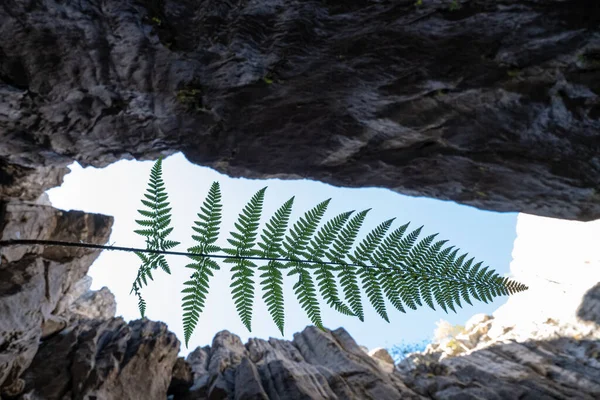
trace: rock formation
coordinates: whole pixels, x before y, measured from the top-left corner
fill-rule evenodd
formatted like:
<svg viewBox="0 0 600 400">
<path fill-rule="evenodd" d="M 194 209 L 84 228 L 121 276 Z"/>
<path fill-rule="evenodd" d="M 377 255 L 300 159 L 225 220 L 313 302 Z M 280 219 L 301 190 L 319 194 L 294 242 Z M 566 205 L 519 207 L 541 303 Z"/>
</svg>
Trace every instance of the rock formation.
<svg viewBox="0 0 600 400">
<path fill-rule="evenodd" d="M 600 219 L 600 6 L 596 0 L 521 0 L 325 1 L 262 0 L 258 1 L 116 0 L 93 1 L 5 0 L 0 4 L 0 238 L 50 239 L 106 243 L 112 222 L 111 217 L 52 209 L 41 194 L 60 183 L 73 159 L 84 165 L 103 166 L 122 158 L 146 159 L 181 151 L 192 161 L 234 175 L 250 177 L 305 177 L 345 186 L 382 186 L 407 194 L 449 199 L 483 208 L 583 220 Z M 383 351 L 364 352 L 343 329 L 325 332 L 309 327 L 291 341 L 254 339 L 245 344 L 229 332 L 218 333 L 211 346 L 196 349 L 186 359 L 178 358 L 179 342 L 162 323 L 143 320 L 128 322 L 114 316 L 116 307 L 108 288 L 92 293 L 85 273 L 99 252 L 83 249 L 31 246 L 0 249 L 0 395 L 4 399 L 215 399 L 413 399 L 540 399 L 600 397 L 599 285 L 587 291 L 571 319 L 549 317 L 540 311 L 531 325 L 511 324 L 504 316 L 527 303 L 531 313 L 541 310 L 517 297 L 493 317 L 477 317 L 455 338 L 412 356 L 396 370 Z M 578 296 L 565 297 L 573 307 Z"/>
<path fill-rule="evenodd" d="M 87 249 L 71 249 L 34 246 L 2 248 L 0 264 L 0 347 L 0 386 L 7 392 L 21 388 L 22 382 L 18 378 L 37 352 L 39 340 L 65 328 L 69 319 L 69 292 L 77 287 L 76 283 L 85 276 L 89 267 L 100 252 Z M 67 212 L 57 210 L 48 205 L 17 200 L 0 201 L 0 238 L 6 239 L 24 237 L 28 238 L 54 240 L 84 241 L 94 243 L 104 243 L 108 240 L 112 219 L 106 216 L 87 214 L 75 211 Z"/>
<path fill-rule="evenodd" d="M 543 399 L 570 398 L 594 400 L 600 397 L 600 320 L 596 318 L 593 324 L 569 324 L 548 318 L 545 323 L 538 324 L 538 331 L 529 332 L 530 338 L 523 341 L 515 339 L 521 337 L 519 326 L 506 326 L 492 317 L 476 315 L 467 325 L 464 332 L 441 344 L 430 345 L 423 354 L 413 354 L 399 365 L 399 373 L 407 386 L 419 394 L 436 399 Z M 597 299 L 593 300 L 600 293 L 600 286 L 596 285 L 583 303 L 584 307 L 598 307 Z"/>
<path fill-rule="evenodd" d="M 448 199 L 482 208 L 584 220 L 600 219 L 600 8 L 596 0 L 479 0 L 325 1 L 265 0 L 255 1 L 117 0 L 68 2 L 52 0 L 4 0 L 0 6 L 0 177 L 3 195 L 34 199 L 46 188 L 57 184 L 71 161 L 101 167 L 122 158 L 146 159 L 182 150 L 191 161 L 235 176 L 309 178 L 345 186 L 383 186 L 406 194 Z"/>
<path fill-rule="evenodd" d="M 145 320 L 127 322 L 115 317 L 114 299 L 106 287 L 96 292 L 89 291 L 90 280 L 84 275 L 96 254 L 88 251 L 32 248 L 2 249 L 2 342 L 0 346 L 0 366 L 3 398 L 27 400 L 45 399 L 165 399 L 168 395 L 171 400 L 214 399 L 477 399 L 538 399 L 569 398 L 594 399 L 600 397 L 600 284 L 579 295 L 584 300 L 570 319 L 551 318 L 536 322 L 535 329 L 504 317 L 525 303 L 508 302 L 496 317 L 477 315 L 468 322 L 463 332 L 448 340 L 431 345 L 423 354 L 413 354 L 396 369 L 384 349 L 365 351 L 341 328 L 327 333 L 310 326 L 294 336 L 294 341 L 253 339 L 244 345 L 236 335 L 224 331 L 218 334 L 211 345 L 196 349 L 184 359 L 178 358 L 179 342 L 164 324 Z M 106 242 L 111 221 L 108 217 L 55 210 L 44 204 L 13 200 L 4 204 L 2 238 L 33 234 L 41 238 L 82 239 L 93 242 Z"/>
</svg>

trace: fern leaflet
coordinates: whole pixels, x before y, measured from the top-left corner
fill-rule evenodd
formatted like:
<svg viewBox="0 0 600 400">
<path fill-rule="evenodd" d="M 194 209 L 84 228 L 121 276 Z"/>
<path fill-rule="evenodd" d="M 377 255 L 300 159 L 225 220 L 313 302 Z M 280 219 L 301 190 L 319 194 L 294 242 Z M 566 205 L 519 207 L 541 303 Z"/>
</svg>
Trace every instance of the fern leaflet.
<svg viewBox="0 0 600 400">
<path fill-rule="evenodd" d="M 200 315 L 205 305 L 205 300 L 209 287 L 209 278 L 213 276 L 213 270 L 220 270 L 219 266 L 213 259 L 209 258 L 210 254 L 218 252 L 220 248 L 214 244 L 218 238 L 222 208 L 220 187 L 218 183 L 214 181 L 198 215 L 198 219 L 192 228 L 196 233 L 192 236 L 197 245 L 188 248 L 188 252 L 200 254 L 196 256 L 189 256 L 194 262 L 185 266 L 194 270 L 189 280 L 184 283 L 185 287 L 182 291 L 185 295 L 182 300 L 184 339 L 187 346 L 192 333 L 196 326 Z"/>
<path fill-rule="evenodd" d="M 258 269 L 265 272 L 259 276 L 264 279 L 261 283 L 264 293 L 263 298 L 266 304 L 274 322 L 283 335 L 284 329 L 284 309 L 283 286 L 283 277 L 281 271 L 284 265 L 280 262 L 271 260 L 266 265 Z M 266 225 L 261 236 L 262 242 L 259 243 L 260 250 L 258 254 L 265 258 L 274 258 L 280 255 L 282 242 L 286 231 L 293 205 L 294 197 L 292 197 L 278 209 L 271 219 Z"/>
<path fill-rule="evenodd" d="M 305 254 L 309 242 L 326 210 L 330 200 L 329 199 L 320 203 L 299 219 L 293 227 L 283 243 L 285 250 L 286 258 L 292 259 L 286 267 L 292 269 L 288 274 L 288 276 L 299 274 L 298 280 L 294 286 L 294 290 L 302 308 L 305 310 L 312 323 L 324 330 L 322 323 L 318 301 L 316 295 L 316 291 L 314 283 L 309 271 L 310 264 L 300 261 L 299 256 Z"/>
<path fill-rule="evenodd" d="M 231 270 L 233 272 L 231 285 L 233 298 L 236 306 L 237 311 L 243 323 L 250 332 L 251 330 L 252 309 L 254 298 L 254 282 L 252 279 L 254 274 L 254 270 L 257 266 L 253 261 L 243 257 L 254 256 L 253 247 L 255 243 L 264 200 L 266 187 L 257 192 L 246 205 L 235 224 L 237 231 L 230 232 L 231 238 L 227 241 L 235 248 L 223 249 L 224 252 L 234 257 L 223 261 L 234 264 Z"/>
<path fill-rule="evenodd" d="M 161 251 L 167 251 L 177 246 L 179 242 L 166 239 L 173 230 L 170 226 L 171 218 L 169 203 L 167 202 L 168 198 L 162 177 L 162 159 L 158 158 L 151 171 L 147 192 L 141 202 L 147 209 L 138 210 L 139 214 L 146 218 L 135 222 L 143 229 L 133 231 L 146 239 L 146 250 Z M 142 263 L 139 268 L 137 275 L 131 290 L 138 298 L 138 306 L 141 316 L 145 317 L 146 304 L 141 295 L 141 288 L 148 284 L 147 279 L 153 280 L 152 271 L 159 267 L 170 275 L 170 269 L 164 255 L 159 253 L 151 253 L 148 255 L 137 252 L 137 256 L 141 259 Z"/>
</svg>

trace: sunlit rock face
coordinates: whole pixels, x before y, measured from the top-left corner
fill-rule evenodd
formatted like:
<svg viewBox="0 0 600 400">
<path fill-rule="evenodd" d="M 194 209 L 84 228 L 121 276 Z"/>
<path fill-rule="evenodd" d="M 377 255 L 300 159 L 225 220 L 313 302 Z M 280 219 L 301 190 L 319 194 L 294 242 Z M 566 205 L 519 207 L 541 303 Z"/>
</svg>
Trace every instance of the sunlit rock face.
<svg viewBox="0 0 600 400">
<path fill-rule="evenodd" d="M 378 399 L 382 400 L 403 399 L 418 399 L 422 397 L 406 387 L 398 375 L 393 372 L 393 365 L 381 359 L 385 357 L 382 350 L 371 357 L 353 340 L 343 328 L 324 332 L 315 327 L 309 327 L 295 335 L 292 341 L 273 339 L 251 339 L 244 345 L 237 336 L 227 331 L 220 332 L 215 337 L 211 346 L 195 349 L 187 358 L 187 362 L 191 367 L 193 374 L 188 392 L 181 395 L 180 399 L 279 399 Z"/>
<path fill-rule="evenodd" d="M 522 398 L 539 399 L 562 398 L 595 399 L 600 397 L 600 271 L 600 221 L 584 223 L 551 219 L 520 214 L 518 220 L 511 272 L 514 278 L 528 285 L 531 289 L 513 296 L 491 316 L 474 315 L 461 331 L 445 335 L 437 342 L 429 346 L 423 354 L 414 354 L 400 364 L 400 372 L 409 387 L 420 394 L 431 393 L 435 399 L 466 398 L 461 396 L 478 396 L 482 398 L 507 399 Z"/>
<path fill-rule="evenodd" d="M 36 197 L 46 188 L 57 184 L 73 159 L 84 165 L 104 166 L 122 158 L 148 159 L 182 150 L 191 161 L 235 176 L 309 178 L 345 186 L 381 186 L 408 194 L 448 199 L 486 209 L 521 212 L 586 221 L 600 217 L 600 67 L 600 14 L 596 0 L 471 1 L 430 0 L 416 1 L 316 1 L 270 0 L 235 2 L 172 0 L 39 1 L 11 0 L 0 13 L 0 195 Z M 27 192 L 22 189 L 24 180 L 32 183 Z"/>
<path fill-rule="evenodd" d="M 600 281 L 600 220 L 586 223 L 545 218 L 519 214 L 517 225 L 517 236 L 513 250 L 513 260 L 510 266 L 511 273 L 515 279 L 529 286 L 530 290 L 511 296 L 505 305 L 499 308 L 494 314 L 496 325 L 505 327 L 514 326 L 511 334 L 513 338 L 519 340 L 534 337 L 542 338 L 546 335 L 572 336 L 577 335 L 585 336 L 587 332 L 595 330 L 600 322 L 593 310 L 600 305 L 597 295 L 598 289 L 593 287 Z M 547 324 L 556 325 L 556 329 L 547 330 Z M 578 314 L 579 308 L 583 310 L 583 319 Z"/>
</svg>

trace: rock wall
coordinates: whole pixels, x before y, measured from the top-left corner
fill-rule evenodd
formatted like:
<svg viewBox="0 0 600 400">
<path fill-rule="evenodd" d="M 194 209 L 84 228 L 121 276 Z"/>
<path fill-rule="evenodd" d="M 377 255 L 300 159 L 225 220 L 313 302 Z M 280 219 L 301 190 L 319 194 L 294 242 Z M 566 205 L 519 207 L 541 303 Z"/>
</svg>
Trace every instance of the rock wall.
<svg viewBox="0 0 600 400">
<path fill-rule="evenodd" d="M 192 161 L 233 175 L 251 177 L 311 178 L 339 185 L 387 187 L 403 193 L 448 199 L 483 208 L 583 220 L 600 219 L 600 3 L 594 0 L 463 0 L 453 3 L 441 0 L 405 1 L 315 1 L 275 0 L 219 2 L 203 0 L 79 0 L 4 0 L 0 5 L 0 239 L 31 238 L 106 243 L 112 222 L 111 217 L 53 209 L 40 194 L 61 182 L 70 161 L 101 167 L 121 158 L 146 159 L 181 151 Z M 511 399 L 600 398 L 599 287 L 588 290 L 572 319 L 535 318 L 536 332 L 521 324 L 510 327 L 500 311 L 494 318 L 478 317 L 453 342 L 439 343 L 395 369 L 383 352 L 365 353 L 343 329 L 325 332 L 309 327 L 290 341 L 254 339 L 245 344 L 229 332 L 218 333 L 211 346 L 197 349 L 185 360 L 177 358 L 180 342 L 161 323 L 144 320 L 127 323 L 114 316 L 115 304 L 108 289 L 90 293 L 86 273 L 98 251 L 33 246 L 2 249 L 0 257 L 0 397 L 11 399 L 203 399 L 307 399 L 420 398 L 449 399 Z M 518 302 L 503 309 L 523 311 Z"/>
<path fill-rule="evenodd" d="M 379 0 L 327 1 L 268 0 L 252 1 L 128 0 L 82 1 L 37 0 L 3 0 L 0 13 L 0 194 L 35 199 L 44 189 L 57 184 L 71 161 L 101 167 L 122 158 L 148 159 L 182 150 L 191 161 L 235 176 L 309 178 L 345 186 L 381 186 L 404 193 L 452 200 L 490 210 L 513 211 L 570 219 L 589 220 L 600 218 L 600 7 L 596 0 L 422 0 L 383 1 Z"/>
<path fill-rule="evenodd" d="M 100 252 L 87 249 L 71 249 L 34 246 L 1 248 L 0 272 L 0 386 L 10 393 L 13 388 L 18 389 L 22 383 L 18 378 L 36 354 L 39 340 L 65 328 L 69 319 L 68 308 L 69 291 L 78 290 L 77 282 L 86 275 L 88 268 Z M 75 211 L 64 212 L 42 202 L 34 203 L 17 200 L 0 200 L 0 239 L 24 238 L 54 240 L 83 241 L 94 243 L 105 243 L 108 239 L 112 222 L 112 217 L 87 214 Z"/>
<path fill-rule="evenodd" d="M 434 398 L 461 398 L 469 393 L 480 398 L 523 398 L 538 399 L 563 398 L 594 399 L 600 397 L 600 282 L 600 221 L 585 223 L 544 218 L 521 214 L 518 218 L 511 273 L 514 278 L 528 285 L 530 290 L 510 297 L 492 316 L 476 315 L 467 322 L 463 332 L 450 335 L 429 346 L 423 354 L 415 354 L 399 365 L 406 385 L 421 393 L 434 393 Z M 414 371 L 425 372 L 435 370 L 439 364 L 447 368 L 446 374 L 429 379 Z"/>
</svg>

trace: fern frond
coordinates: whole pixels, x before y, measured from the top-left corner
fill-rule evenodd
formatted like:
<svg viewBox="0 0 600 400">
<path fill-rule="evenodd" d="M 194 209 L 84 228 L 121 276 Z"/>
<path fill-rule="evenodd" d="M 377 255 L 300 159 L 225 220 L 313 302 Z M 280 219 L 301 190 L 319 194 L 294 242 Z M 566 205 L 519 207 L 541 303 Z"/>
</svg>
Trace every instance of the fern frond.
<svg viewBox="0 0 600 400">
<path fill-rule="evenodd" d="M 283 268 L 283 264 L 276 261 L 270 260 L 266 266 L 259 267 L 259 270 L 264 271 L 260 276 L 264 280 L 260 281 L 263 288 L 263 298 L 268 308 L 271 317 L 282 334 L 284 333 L 284 308 L 283 285 L 283 276 L 280 270 Z M 258 254 L 265 258 L 275 258 L 280 256 L 283 239 L 287 228 L 293 205 L 294 197 L 292 197 L 277 210 L 265 227 L 261 236 L 261 241 L 258 245 L 261 250 Z"/>
<path fill-rule="evenodd" d="M 334 241 L 331 249 L 325 253 L 326 257 L 331 261 L 340 265 L 338 277 L 345 297 L 353 314 L 357 316 L 362 321 L 364 321 L 364 314 L 361 301 L 361 295 L 356 276 L 356 267 L 349 265 L 346 259 L 355 241 L 365 219 L 370 209 L 359 212 L 344 226 Z"/>
<path fill-rule="evenodd" d="M 197 215 L 198 219 L 191 228 L 196 232 L 192 237 L 196 244 L 187 251 L 203 255 L 189 257 L 194 261 L 185 267 L 194 270 L 189 280 L 184 283 L 185 287 L 182 291 L 184 295 L 182 301 L 184 338 L 187 347 L 190 338 L 197 324 L 200 314 L 204 308 L 206 296 L 209 288 L 209 280 L 213 275 L 212 271 L 220 269 L 217 263 L 209 258 L 210 254 L 218 252 L 220 248 L 214 245 L 218 238 L 222 208 L 220 186 L 216 181 L 211 186 L 210 190 Z"/>
<path fill-rule="evenodd" d="M 407 257 L 418 237 L 423 227 L 421 226 L 403 238 L 396 248 L 392 252 L 392 258 L 396 265 L 394 269 L 396 269 L 399 276 L 398 280 L 400 284 L 398 288 L 398 293 L 403 302 L 411 309 L 416 310 L 421 305 L 420 300 L 418 287 L 412 281 L 405 266 Z"/>
<path fill-rule="evenodd" d="M 162 177 L 162 160 L 160 157 L 155 163 L 151 170 L 147 193 L 143 194 L 146 199 L 141 200 L 142 204 L 148 208 L 138 210 L 139 215 L 148 219 L 135 220 L 135 222 L 143 228 L 133 231 L 146 239 L 146 250 L 167 251 L 177 246 L 179 242 L 166 239 L 171 233 L 173 228 L 169 227 L 171 220 L 170 208 L 167 195 Z M 142 262 L 138 270 L 138 273 L 131 290 L 137 295 L 139 300 L 138 304 L 140 313 L 143 317 L 145 314 L 145 303 L 141 295 L 140 291 L 143 286 L 147 285 L 147 278 L 153 279 L 151 272 L 159 267 L 165 272 L 170 274 L 170 269 L 168 263 L 163 254 L 152 253 L 146 256 L 138 252 L 136 253 Z"/>
<path fill-rule="evenodd" d="M 353 255 L 349 256 L 353 263 L 360 265 L 360 275 L 367 297 L 379 315 L 389 323 L 383 295 L 379 282 L 379 276 L 380 272 L 377 267 L 367 266 L 366 263 L 373 264 L 373 254 L 383 239 L 387 231 L 390 227 L 394 219 L 390 219 L 382 223 L 372 230 L 358 246 Z"/>
<path fill-rule="evenodd" d="M 387 236 L 374 253 L 373 260 L 376 265 L 386 267 L 381 270 L 380 277 L 380 283 L 385 295 L 393 306 L 404 314 L 405 310 L 396 288 L 400 286 L 400 275 L 396 269 L 392 259 L 394 250 L 399 244 L 410 223 L 401 226 Z"/>
<path fill-rule="evenodd" d="M 332 271 L 334 267 L 322 263 L 325 256 L 338 233 L 345 224 L 354 211 L 350 211 L 341 214 L 328 221 L 319 231 L 311 241 L 305 256 L 309 261 L 316 262 L 313 266 L 316 270 L 315 274 L 317 283 L 322 296 L 326 303 L 337 311 L 343 314 L 353 316 L 353 312 L 339 297 L 336 280 Z"/>
<path fill-rule="evenodd" d="M 264 301 L 274 322 L 283 335 L 284 328 L 283 270 L 288 270 L 288 276 L 298 275 L 293 290 L 300 304 L 313 324 L 323 329 L 318 292 L 329 306 L 344 314 L 356 316 L 364 322 L 361 288 L 378 314 L 389 322 L 385 299 L 401 312 L 426 304 L 434 309 L 438 304 L 446 313 L 474 300 L 488 302 L 497 296 L 513 294 L 528 289 L 525 285 L 500 276 L 481 262 L 477 262 L 453 246 L 446 247 L 447 240 L 435 240 L 437 233 L 418 240 L 422 227 L 405 235 L 409 224 L 403 225 L 389 233 L 393 219 L 380 223 L 354 249 L 354 243 L 369 211 L 341 213 L 320 226 L 330 200 L 326 200 L 308 211 L 288 230 L 289 221 L 294 201 L 293 197 L 281 206 L 266 224 L 257 240 L 266 187 L 257 192 L 240 213 L 228 240 L 230 248 L 221 248 L 215 244 L 219 236 L 222 209 L 220 187 L 215 181 L 211 187 L 192 227 L 194 244 L 186 255 L 192 260 L 186 267 L 192 269 L 191 277 L 184 284 L 182 304 L 185 342 L 187 346 L 205 305 L 211 278 L 220 267 L 214 259 L 219 258 L 232 265 L 231 293 L 242 322 L 251 331 L 255 269 L 259 269 Z M 159 268 L 170 274 L 165 254 L 180 243 L 169 239 L 172 232 L 170 207 L 162 176 L 161 159 L 152 167 L 148 188 L 141 201 L 145 208 L 138 210 L 141 218 L 135 222 L 140 226 L 135 232 L 145 238 L 147 252 L 140 249 L 135 252 L 141 262 L 131 290 L 137 297 L 141 316 L 145 317 L 146 305 L 140 289 L 153 279 L 153 272 Z M 257 266 L 255 260 L 266 261 L 265 265 Z"/>
<path fill-rule="evenodd" d="M 330 199 L 320 203 L 312 209 L 308 211 L 295 223 L 290 232 L 286 237 L 283 244 L 285 250 L 286 258 L 294 260 L 306 252 L 310 240 L 314 234 L 328 206 Z M 292 269 L 287 276 L 298 275 L 298 280 L 294 286 L 294 290 L 302 308 L 304 309 L 313 324 L 324 330 L 322 323 L 319 304 L 316 295 L 316 291 L 312 277 L 307 269 L 310 268 L 310 264 L 299 261 L 291 261 L 285 266 Z"/>
<path fill-rule="evenodd" d="M 237 258 L 223 260 L 224 262 L 235 264 L 230 270 L 233 272 L 231 285 L 233 298 L 236 306 L 237 311 L 243 323 L 250 332 L 251 330 L 252 309 L 254 298 L 254 281 L 252 280 L 256 266 L 254 262 L 246 258 L 241 257 L 253 256 L 253 247 L 255 243 L 264 200 L 266 187 L 257 192 L 246 205 L 235 224 L 237 232 L 231 232 L 231 238 L 227 240 L 234 248 L 222 250 L 227 253 Z"/>
</svg>

